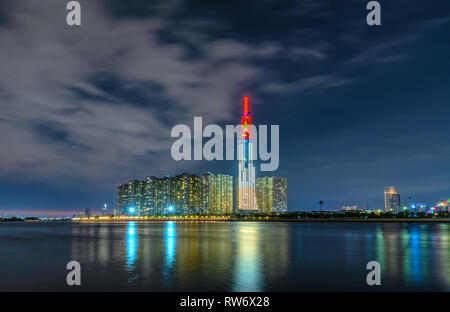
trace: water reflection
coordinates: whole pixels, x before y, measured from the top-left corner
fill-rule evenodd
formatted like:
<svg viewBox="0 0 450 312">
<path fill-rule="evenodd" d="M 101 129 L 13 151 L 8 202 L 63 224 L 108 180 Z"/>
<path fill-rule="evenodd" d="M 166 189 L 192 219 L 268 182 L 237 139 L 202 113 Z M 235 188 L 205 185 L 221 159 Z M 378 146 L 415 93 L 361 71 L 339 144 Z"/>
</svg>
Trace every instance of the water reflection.
<svg viewBox="0 0 450 312">
<path fill-rule="evenodd" d="M 176 229 L 175 222 L 171 221 L 166 223 L 165 232 L 165 242 L 166 248 L 165 265 L 166 267 L 170 268 L 174 265 L 173 264 L 175 258 L 176 244 Z"/>
<path fill-rule="evenodd" d="M 381 265 L 382 270 L 387 280 L 398 285 L 403 285 L 407 287 L 421 287 L 433 283 L 433 275 L 437 275 L 441 277 L 448 290 L 450 277 L 449 273 L 450 269 L 448 258 L 450 252 L 448 246 L 449 224 L 414 224 L 393 225 L 385 224 L 378 225 L 375 234 L 375 241 L 376 259 Z M 402 226 L 401 230 L 397 229 Z"/>
<path fill-rule="evenodd" d="M 439 224 L 439 248 L 435 249 L 436 254 L 436 258 L 441 258 L 441 261 L 438 262 L 438 269 L 442 272 L 441 276 L 442 280 L 448 287 L 450 290 L 450 251 L 449 240 L 450 224 Z"/>
<path fill-rule="evenodd" d="M 127 282 L 131 282 L 137 279 L 139 276 L 136 269 L 137 250 L 138 244 L 138 237 L 136 229 L 136 222 L 129 222 L 127 225 L 125 242 L 126 240 L 126 263 L 127 269 L 130 274 Z"/>
<path fill-rule="evenodd" d="M 170 285 L 171 281 L 171 275 L 175 260 L 176 252 L 176 235 L 177 237 L 176 229 L 176 225 L 174 221 L 170 221 L 165 223 L 164 234 L 165 252 L 165 256 L 163 268 L 163 276 L 165 285 Z"/>
<path fill-rule="evenodd" d="M 409 248 L 410 244 L 410 235 L 407 228 L 403 228 L 405 229 L 402 229 L 401 238 L 402 247 L 403 251 L 403 259 L 402 263 L 403 271 L 403 276 L 406 283 L 408 285 L 412 282 L 412 278 L 411 263 L 410 258 L 411 260 L 411 248 Z"/>
<path fill-rule="evenodd" d="M 365 266 L 368 261 L 376 260 L 382 265 L 383 290 L 450 290 L 450 275 L 449 224 L 407 224 L 397 223 L 355 224 L 261 223 L 239 222 L 195 223 L 161 222 L 150 223 L 129 222 L 125 224 L 71 224 L 71 259 L 79 261 L 92 277 L 85 285 L 95 285 L 96 289 L 115 290 L 119 289 L 166 290 L 270 291 L 283 290 L 359 290 L 365 286 Z"/>
<path fill-rule="evenodd" d="M 421 264 L 422 256 L 421 258 L 420 237 L 418 228 L 416 225 L 412 227 L 411 226 L 409 235 L 410 237 L 409 251 L 410 249 L 409 258 L 411 271 L 410 274 L 411 279 L 414 283 L 418 283 L 422 281 L 423 277 L 422 275 Z M 423 237 L 427 235 L 426 233 L 422 233 Z"/>
<path fill-rule="evenodd" d="M 375 241 L 376 259 L 380 264 L 381 268 L 385 268 L 385 259 L 384 240 L 382 226 L 380 225 L 376 227 L 375 234 Z M 372 261 L 369 258 L 368 261 Z"/>
<path fill-rule="evenodd" d="M 245 224 L 239 228 L 237 238 L 237 253 L 235 263 L 233 287 L 232 291 L 261 291 L 261 280 L 260 263 L 262 254 L 261 253 L 259 243 L 259 224 Z"/>
</svg>

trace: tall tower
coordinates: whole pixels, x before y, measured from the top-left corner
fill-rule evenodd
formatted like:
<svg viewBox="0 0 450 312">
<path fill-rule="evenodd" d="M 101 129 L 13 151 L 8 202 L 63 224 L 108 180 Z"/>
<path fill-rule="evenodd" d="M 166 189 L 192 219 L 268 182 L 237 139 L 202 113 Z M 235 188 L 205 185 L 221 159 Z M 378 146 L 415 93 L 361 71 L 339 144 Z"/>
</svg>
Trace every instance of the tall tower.
<svg viewBox="0 0 450 312">
<path fill-rule="evenodd" d="M 393 212 L 398 213 L 400 206 L 400 196 L 397 192 L 397 189 L 393 186 L 386 186 L 385 189 L 384 193 L 385 201 L 385 212 Z"/>
<path fill-rule="evenodd" d="M 249 105 L 248 96 L 244 96 L 243 103 L 243 114 L 241 120 L 241 137 L 239 141 L 238 154 L 239 152 L 239 168 L 238 185 L 237 208 L 238 212 L 256 212 L 258 211 L 255 188 L 255 169 L 253 165 L 253 147 L 251 131 L 251 126 L 252 122 L 251 115 L 249 111 Z"/>
</svg>

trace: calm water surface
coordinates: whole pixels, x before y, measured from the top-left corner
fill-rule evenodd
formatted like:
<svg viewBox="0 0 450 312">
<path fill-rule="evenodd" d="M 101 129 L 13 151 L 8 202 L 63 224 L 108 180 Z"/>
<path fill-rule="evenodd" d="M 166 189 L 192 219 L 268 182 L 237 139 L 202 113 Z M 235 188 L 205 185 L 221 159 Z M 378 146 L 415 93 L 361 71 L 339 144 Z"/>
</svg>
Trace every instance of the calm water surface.
<svg viewBox="0 0 450 312">
<path fill-rule="evenodd" d="M 183 291 L 371 291 L 375 290 L 394 291 L 450 291 L 450 248 L 449 243 L 450 223 L 265 223 L 253 222 L 182 223 L 168 222 L 143 223 L 129 222 L 117 224 L 40 223 L 0 223 L 0 291 L 25 291 L 33 290 L 46 291 L 84 290 Z M 82 271 L 82 285 L 77 288 L 66 286 L 66 264 L 71 260 L 80 261 Z M 373 260 L 380 262 L 382 270 L 382 285 L 375 288 L 366 285 L 366 263 Z"/>
</svg>

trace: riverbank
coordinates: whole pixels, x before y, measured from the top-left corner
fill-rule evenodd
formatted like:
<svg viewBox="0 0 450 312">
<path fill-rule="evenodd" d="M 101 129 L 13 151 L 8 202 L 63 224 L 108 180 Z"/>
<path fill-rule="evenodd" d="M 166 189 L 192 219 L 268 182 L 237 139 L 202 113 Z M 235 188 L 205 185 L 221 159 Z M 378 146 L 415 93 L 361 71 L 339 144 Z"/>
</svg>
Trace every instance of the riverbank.
<svg viewBox="0 0 450 312">
<path fill-rule="evenodd" d="M 169 221 L 180 222 L 427 222 L 450 223 L 450 218 L 372 218 L 360 219 L 356 218 L 350 219 L 339 218 L 315 219 L 311 218 L 291 219 L 285 219 L 281 218 L 277 219 L 263 218 L 240 218 L 218 217 L 182 218 L 183 217 L 165 217 L 161 218 L 149 217 L 122 217 L 118 218 L 104 217 L 95 218 L 95 217 L 89 218 L 76 218 L 72 219 L 72 222 L 88 223 L 94 223 L 127 222 L 131 221 L 138 222 L 165 222 Z"/>
</svg>

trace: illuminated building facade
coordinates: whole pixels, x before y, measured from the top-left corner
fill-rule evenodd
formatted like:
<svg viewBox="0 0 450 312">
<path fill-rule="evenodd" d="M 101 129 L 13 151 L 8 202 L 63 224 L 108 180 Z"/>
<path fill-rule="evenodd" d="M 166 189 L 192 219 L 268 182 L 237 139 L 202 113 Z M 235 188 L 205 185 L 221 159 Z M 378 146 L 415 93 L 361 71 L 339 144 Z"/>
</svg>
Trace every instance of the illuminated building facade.
<svg viewBox="0 0 450 312">
<path fill-rule="evenodd" d="M 180 215 L 205 214 L 227 214 L 232 213 L 233 207 L 233 198 L 232 190 L 233 180 L 231 176 L 223 175 L 213 175 L 209 173 L 202 175 L 184 173 L 175 177 L 167 176 L 159 178 L 153 176 L 149 177 L 144 181 L 132 180 L 127 184 L 116 187 L 116 211 L 122 215 L 134 215 L 138 216 L 175 214 Z"/>
<path fill-rule="evenodd" d="M 396 188 L 393 186 L 387 186 L 384 191 L 385 207 L 385 212 L 392 212 L 396 213 L 399 211 L 400 207 L 400 194 L 398 194 Z"/>
<path fill-rule="evenodd" d="M 345 212 L 358 211 L 358 209 L 357 205 L 350 205 L 348 206 L 342 206 L 342 210 L 347 211 Z"/>
<path fill-rule="evenodd" d="M 145 215 L 145 209 L 144 211 L 145 201 L 145 196 L 144 198 L 145 190 L 145 181 L 134 180 L 130 180 L 127 184 L 122 184 L 116 188 L 116 214 L 129 214 L 139 216 Z"/>
<path fill-rule="evenodd" d="M 259 208 L 259 212 L 266 213 L 271 213 L 273 210 L 273 180 L 269 177 L 261 177 L 256 179 L 256 193 L 257 203 Z"/>
<path fill-rule="evenodd" d="M 202 186 L 201 179 L 200 175 L 184 173 L 171 179 L 170 178 L 169 199 L 170 203 L 174 208 L 176 214 L 185 215 L 201 213 L 202 201 Z"/>
<path fill-rule="evenodd" d="M 448 212 L 450 212 L 450 199 L 446 200 L 440 201 L 437 202 L 435 207 L 435 211 Z"/>
<path fill-rule="evenodd" d="M 287 178 L 275 177 L 273 177 L 273 195 L 274 209 L 273 207 L 274 212 L 284 213 L 287 212 L 287 206 L 288 208 L 287 199 Z"/>
<path fill-rule="evenodd" d="M 256 179 L 256 196 L 258 208 L 258 212 L 263 213 L 282 213 L 287 212 L 287 178 L 273 177 L 261 177 Z"/>
<path fill-rule="evenodd" d="M 128 206 L 128 184 L 123 184 L 121 185 L 116 187 L 116 214 L 125 214 L 127 213 L 123 209 Z"/>
<path fill-rule="evenodd" d="M 256 153 L 253 150 L 253 146 L 251 130 L 252 121 L 249 109 L 249 101 L 246 95 L 243 100 L 243 115 L 241 119 L 241 137 L 239 141 L 238 153 L 239 155 L 239 172 L 237 185 L 236 204 L 237 210 L 240 212 L 258 212 L 258 207 L 256 198 L 255 183 L 255 169 L 253 165 L 253 158 Z"/>
<path fill-rule="evenodd" d="M 128 213 L 133 214 L 139 216 L 145 215 L 144 206 L 145 202 L 144 198 L 145 188 L 145 181 L 135 180 L 131 180 L 128 184 Z"/>
<path fill-rule="evenodd" d="M 212 215 L 216 215 L 229 214 L 233 213 L 233 180 L 232 176 L 219 174 L 220 175 L 214 175 L 210 173 L 205 173 L 202 178 L 203 190 L 203 202 L 202 213 Z"/>
<path fill-rule="evenodd" d="M 153 176 L 151 177 L 147 177 L 146 181 L 145 194 L 145 207 L 146 215 L 160 215 L 164 214 L 168 212 L 167 210 L 170 206 L 169 196 L 170 182 L 170 177 L 158 178 Z"/>
<path fill-rule="evenodd" d="M 217 214 L 229 214 L 233 213 L 233 177 L 228 175 L 218 174 L 216 180 L 215 191 L 217 195 L 216 200 L 216 206 L 215 210 Z"/>
</svg>

